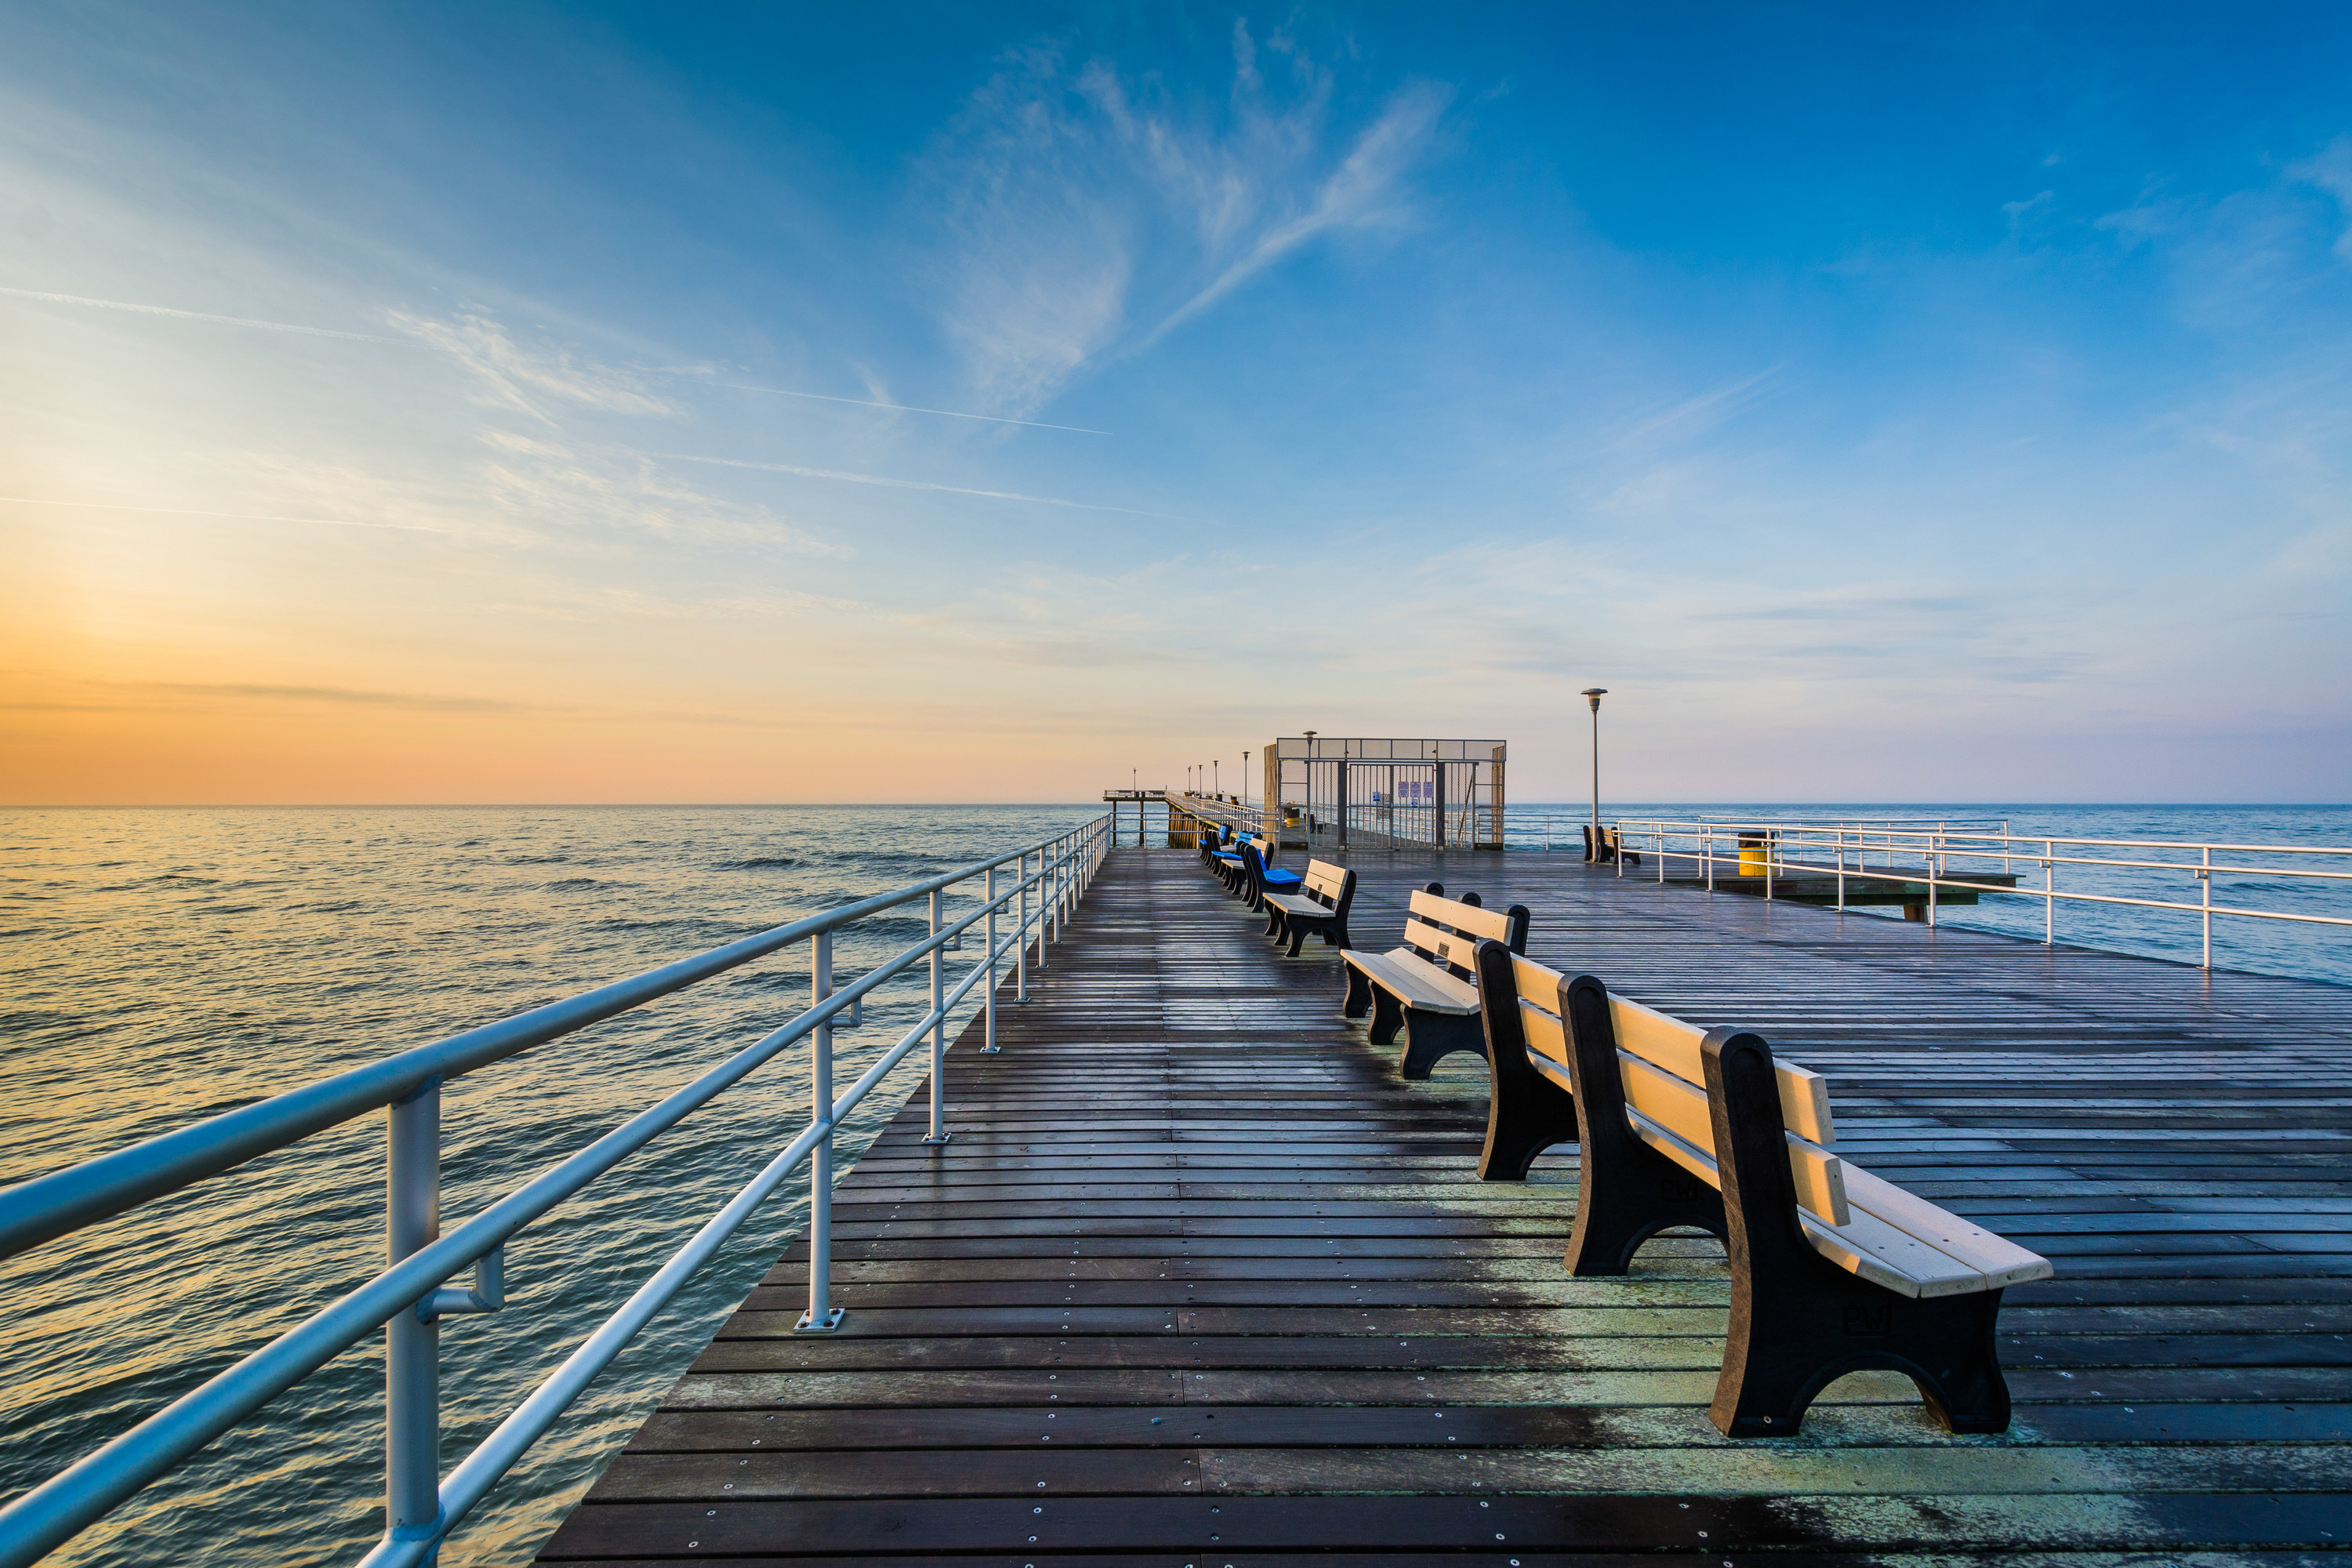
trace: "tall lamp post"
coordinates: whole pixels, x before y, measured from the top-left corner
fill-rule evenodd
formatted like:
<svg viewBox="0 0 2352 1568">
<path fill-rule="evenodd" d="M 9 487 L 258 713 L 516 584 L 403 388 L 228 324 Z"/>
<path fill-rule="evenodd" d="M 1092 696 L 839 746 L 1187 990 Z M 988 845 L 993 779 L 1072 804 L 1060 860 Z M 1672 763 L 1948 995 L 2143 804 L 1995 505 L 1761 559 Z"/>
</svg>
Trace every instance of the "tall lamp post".
<svg viewBox="0 0 2352 1568">
<path fill-rule="evenodd" d="M 1591 714 L 1591 858 L 1597 863 L 1601 859 L 1603 851 L 1599 805 L 1598 736 L 1598 715 L 1601 697 L 1607 693 L 1607 688 L 1585 689 L 1580 694 L 1587 698 Z"/>
<path fill-rule="evenodd" d="M 1245 811 L 1248 805 L 1249 761 L 1252 752 L 1245 750 L 1244 756 L 1243 792 L 1241 804 Z"/>
<path fill-rule="evenodd" d="M 1213 759 L 1213 795 L 1221 795 L 1221 759 Z"/>
</svg>

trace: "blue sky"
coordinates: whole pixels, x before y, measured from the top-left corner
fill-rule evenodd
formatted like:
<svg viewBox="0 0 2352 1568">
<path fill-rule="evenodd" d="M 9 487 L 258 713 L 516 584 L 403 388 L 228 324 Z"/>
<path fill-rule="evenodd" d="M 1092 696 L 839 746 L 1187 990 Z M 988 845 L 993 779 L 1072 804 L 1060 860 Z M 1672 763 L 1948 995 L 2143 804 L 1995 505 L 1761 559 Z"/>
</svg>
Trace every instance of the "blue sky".
<svg viewBox="0 0 2352 1568">
<path fill-rule="evenodd" d="M 1609 686 L 1612 785 L 1645 799 L 2344 799 L 2352 764 L 2346 412 L 2352 363 L 2352 13 L 2336 6 L 1731 6 L 1238 10 L 1199 7 L 262 7 L 10 5 L 0 124 L 0 700 L 12 799 L 1066 799 L 1298 732 L 1507 736 L 1519 798 L 1580 793 L 1583 686 Z"/>
</svg>

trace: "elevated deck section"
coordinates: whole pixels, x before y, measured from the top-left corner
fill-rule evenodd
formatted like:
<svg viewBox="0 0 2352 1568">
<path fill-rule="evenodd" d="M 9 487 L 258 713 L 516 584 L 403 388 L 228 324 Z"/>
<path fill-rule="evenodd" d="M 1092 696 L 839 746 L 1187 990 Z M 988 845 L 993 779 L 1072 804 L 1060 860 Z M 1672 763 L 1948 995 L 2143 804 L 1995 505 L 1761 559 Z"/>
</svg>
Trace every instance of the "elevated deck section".
<svg viewBox="0 0 2352 1568">
<path fill-rule="evenodd" d="M 2003 1437 L 1951 1438 L 1923 1417 L 1907 1382 L 1869 1373 L 1835 1384 L 1797 1438 L 1730 1443 L 1706 1422 L 1727 1300 L 1721 1249 L 1704 1238 L 1654 1242 L 1629 1279 L 1569 1279 L 1559 1265 L 1576 1196 L 1574 1152 L 1555 1151 L 1527 1184 L 1477 1183 L 1485 1064 L 1460 1055 L 1417 1086 L 1339 1018 L 1339 966 L 1327 949 L 1285 962 L 1188 852 L 1129 848 L 1108 866 L 1024 1008 L 1004 1010 L 999 1057 L 969 1034 L 948 1056 L 952 1143 L 923 1145 L 922 1090 L 839 1185 L 835 1227 L 841 1334 L 793 1338 L 805 1268 L 793 1254 L 766 1278 L 546 1547 L 544 1560 L 1175 1564 L 1560 1563 L 1567 1552 L 1717 1563 L 1787 1550 L 1847 1554 L 2326 1552 L 2352 1542 L 2352 992 L 1618 879 L 1559 855 L 1360 855 L 1356 932 L 1369 946 L 1401 927 L 1407 891 L 1433 879 L 1534 910 L 1532 954 L 1688 1018 L 1749 1025 L 1835 1083 L 1845 1153 L 2055 1261 L 2057 1279 L 2012 1290 L 2000 1323 L 2018 1420 Z"/>
</svg>

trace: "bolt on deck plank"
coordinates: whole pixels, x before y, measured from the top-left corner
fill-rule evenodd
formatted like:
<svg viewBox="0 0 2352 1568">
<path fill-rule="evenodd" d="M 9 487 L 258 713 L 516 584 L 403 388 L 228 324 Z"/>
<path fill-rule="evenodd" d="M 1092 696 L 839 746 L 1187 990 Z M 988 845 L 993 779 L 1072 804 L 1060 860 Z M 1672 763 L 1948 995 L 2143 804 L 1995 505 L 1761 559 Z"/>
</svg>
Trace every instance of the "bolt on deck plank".
<svg viewBox="0 0 2352 1568">
<path fill-rule="evenodd" d="M 1432 880 L 1534 910 L 1531 955 L 1696 1021 L 1748 1025 L 1833 1081 L 1843 1153 L 2053 1258 L 2058 1278 L 2009 1291 L 2000 1331 L 2016 1423 L 2002 1437 L 1950 1437 L 1926 1418 L 1906 1379 L 1860 1373 L 1832 1386 L 1796 1438 L 1729 1442 L 1706 1419 L 1728 1301 L 1721 1247 L 1703 1237 L 1654 1241 L 1624 1280 L 1568 1279 L 1560 1263 L 1576 1202 L 1574 1151 L 1547 1154 L 1526 1184 L 1475 1181 L 1486 1071 L 1464 1055 L 1416 1085 L 1337 1014 L 1342 980 L 1331 949 L 1284 960 L 1187 850 L 1117 849 L 1023 1007 L 1000 1006 L 1001 1056 L 980 1056 L 976 1024 L 948 1054 L 951 1144 L 925 1147 L 925 1085 L 835 1189 L 835 1337 L 790 1334 L 805 1296 L 805 1251 L 786 1252 L 547 1544 L 541 1561 L 920 1563 L 1540 1563 L 1633 1555 L 1710 1564 L 1764 1551 L 1873 1560 L 1923 1553 L 2187 1554 L 2341 1550 L 2352 1528 L 2352 990 L 1657 886 L 1541 853 L 1359 853 L 1358 941 L 1387 947 L 1410 890 Z"/>
</svg>

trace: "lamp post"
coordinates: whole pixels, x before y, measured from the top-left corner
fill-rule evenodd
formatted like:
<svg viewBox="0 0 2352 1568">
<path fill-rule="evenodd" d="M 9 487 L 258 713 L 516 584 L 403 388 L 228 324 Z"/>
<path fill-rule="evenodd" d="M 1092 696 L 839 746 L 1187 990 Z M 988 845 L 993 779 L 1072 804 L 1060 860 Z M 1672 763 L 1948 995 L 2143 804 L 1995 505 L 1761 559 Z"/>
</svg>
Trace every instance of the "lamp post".
<svg viewBox="0 0 2352 1568">
<path fill-rule="evenodd" d="M 1306 778 L 1306 801 L 1301 814 L 1307 818 L 1311 842 L 1313 795 L 1313 768 L 1317 756 L 1316 739 L 1318 731 L 1309 729 L 1303 731 L 1308 745 L 1308 753 Z"/>
<path fill-rule="evenodd" d="M 1248 806 L 1249 760 L 1252 752 L 1246 749 L 1244 755 L 1243 794 L 1241 804 L 1245 811 Z"/>
<path fill-rule="evenodd" d="M 1213 796 L 1221 796 L 1221 759 L 1213 759 L 1213 784 L 1212 793 Z"/>
<path fill-rule="evenodd" d="M 1592 842 L 1591 858 L 1597 863 L 1602 857 L 1602 844 L 1599 802 L 1598 738 L 1598 715 L 1601 697 L 1607 693 L 1607 688 L 1585 689 L 1580 694 L 1587 698 L 1591 714 L 1591 827 Z"/>
</svg>

